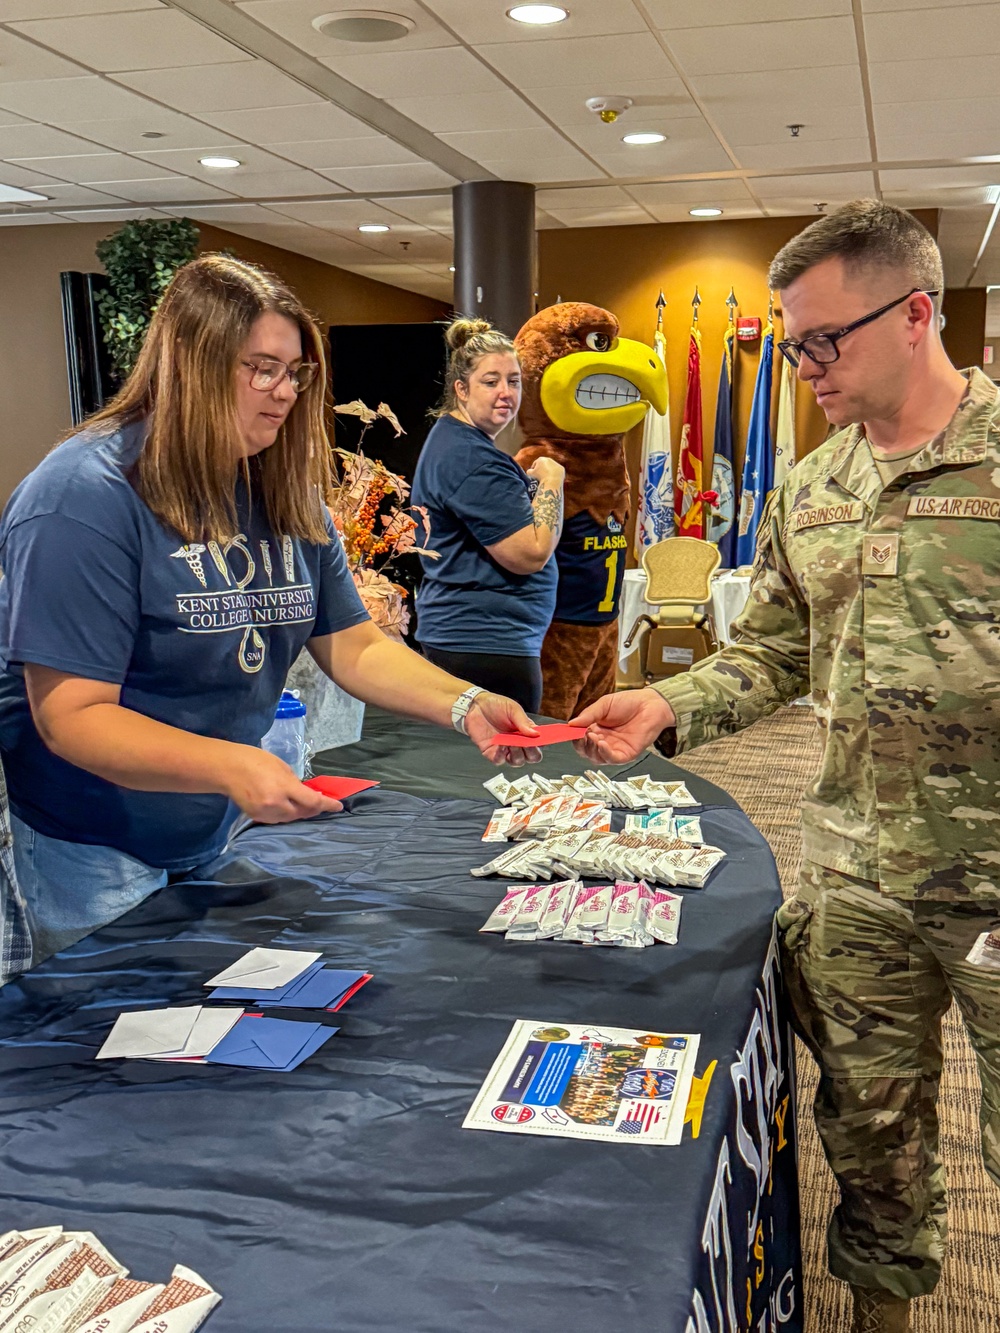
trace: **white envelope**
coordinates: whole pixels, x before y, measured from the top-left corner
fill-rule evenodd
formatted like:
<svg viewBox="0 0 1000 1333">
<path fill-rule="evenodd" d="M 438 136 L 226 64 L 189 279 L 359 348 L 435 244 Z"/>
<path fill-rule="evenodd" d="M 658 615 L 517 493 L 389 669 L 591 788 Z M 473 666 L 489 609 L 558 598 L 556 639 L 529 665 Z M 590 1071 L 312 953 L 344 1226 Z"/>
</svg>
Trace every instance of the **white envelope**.
<svg viewBox="0 0 1000 1333">
<path fill-rule="evenodd" d="M 243 1010 L 238 1008 L 207 1009 L 200 1006 L 189 1006 L 150 1011 L 137 1011 L 120 1014 L 96 1059 L 123 1058 L 190 1059 L 206 1056 L 242 1015 Z"/>
<path fill-rule="evenodd" d="M 322 957 L 321 952 L 310 952 L 263 948 L 254 948 L 227 968 L 205 982 L 204 986 L 238 986 L 259 989 L 277 989 L 291 982 L 304 970 Z"/>
</svg>

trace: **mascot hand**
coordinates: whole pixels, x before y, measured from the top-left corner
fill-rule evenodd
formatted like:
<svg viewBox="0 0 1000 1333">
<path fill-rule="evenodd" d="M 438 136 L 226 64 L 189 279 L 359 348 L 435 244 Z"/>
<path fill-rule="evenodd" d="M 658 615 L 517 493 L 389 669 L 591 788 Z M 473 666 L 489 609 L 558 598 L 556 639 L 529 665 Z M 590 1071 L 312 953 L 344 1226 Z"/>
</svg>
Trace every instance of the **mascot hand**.
<svg viewBox="0 0 1000 1333">
<path fill-rule="evenodd" d="M 543 455 L 536 459 L 527 472 L 528 476 L 537 480 L 540 486 L 544 486 L 557 491 L 562 489 L 565 478 L 565 468 L 553 459 Z"/>
<path fill-rule="evenodd" d="M 498 765 L 509 764 L 514 767 L 539 763 L 543 757 L 539 748 L 489 746 L 488 741 L 498 733 L 516 732 L 526 736 L 537 735 L 538 729 L 519 704 L 507 697 L 492 693 L 482 693 L 475 698 L 466 719 L 467 734 L 489 761 Z"/>
<path fill-rule="evenodd" d="M 582 740 L 573 742 L 576 751 L 586 758 L 600 762 L 623 763 L 635 758 L 654 742 L 664 730 L 676 725 L 676 718 L 672 708 L 661 695 L 651 688 L 617 692 L 604 696 L 570 721 L 570 725 L 587 727 L 587 734 Z"/>
</svg>

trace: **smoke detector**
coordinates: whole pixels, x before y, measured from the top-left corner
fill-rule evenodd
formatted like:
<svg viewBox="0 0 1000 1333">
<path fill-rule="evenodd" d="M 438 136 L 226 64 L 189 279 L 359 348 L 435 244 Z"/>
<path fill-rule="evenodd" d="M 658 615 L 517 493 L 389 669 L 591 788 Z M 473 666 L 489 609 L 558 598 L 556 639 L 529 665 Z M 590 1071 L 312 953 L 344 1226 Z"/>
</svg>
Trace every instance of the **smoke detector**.
<svg viewBox="0 0 1000 1333">
<path fill-rule="evenodd" d="M 321 14 L 312 20 L 312 27 L 329 38 L 356 43 L 372 43 L 393 41 L 407 36 L 415 27 L 414 21 L 406 16 L 388 12 L 366 9 L 357 9 Z"/>
<path fill-rule="evenodd" d="M 585 103 L 588 110 L 598 115 L 604 123 L 612 124 L 626 111 L 633 105 L 633 99 L 622 96 L 599 96 L 588 98 Z"/>
</svg>

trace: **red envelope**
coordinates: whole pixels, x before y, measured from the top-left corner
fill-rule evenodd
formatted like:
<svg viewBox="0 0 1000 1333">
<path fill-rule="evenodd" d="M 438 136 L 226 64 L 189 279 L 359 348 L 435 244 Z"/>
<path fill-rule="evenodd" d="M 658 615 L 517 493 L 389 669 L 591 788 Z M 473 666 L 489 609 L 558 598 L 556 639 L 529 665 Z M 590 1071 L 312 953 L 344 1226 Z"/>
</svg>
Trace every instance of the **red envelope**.
<svg viewBox="0 0 1000 1333">
<path fill-rule="evenodd" d="M 338 777 L 326 775 L 321 775 L 305 780 L 304 784 L 323 795 L 338 800 L 342 800 L 352 795 L 379 785 L 376 781 L 345 777 Z"/>
<path fill-rule="evenodd" d="M 566 742 L 583 738 L 588 730 L 583 727 L 574 727 L 564 723 L 540 724 L 537 735 L 529 736 L 518 733 L 499 733 L 493 736 L 488 743 L 491 746 L 502 746 L 527 748 L 548 746 L 555 743 Z"/>
</svg>

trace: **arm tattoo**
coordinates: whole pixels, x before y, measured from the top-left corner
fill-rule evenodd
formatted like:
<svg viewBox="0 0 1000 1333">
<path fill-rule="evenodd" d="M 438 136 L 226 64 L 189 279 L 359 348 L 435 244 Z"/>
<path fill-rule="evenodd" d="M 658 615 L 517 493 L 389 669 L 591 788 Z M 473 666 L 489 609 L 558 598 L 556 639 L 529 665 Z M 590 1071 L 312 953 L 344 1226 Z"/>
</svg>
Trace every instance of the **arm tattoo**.
<svg viewBox="0 0 1000 1333">
<path fill-rule="evenodd" d="M 540 487 L 535 497 L 533 507 L 536 531 L 541 528 L 546 528 L 555 534 L 557 539 L 562 530 L 563 522 L 563 496 L 559 491 L 546 487 Z"/>
</svg>

